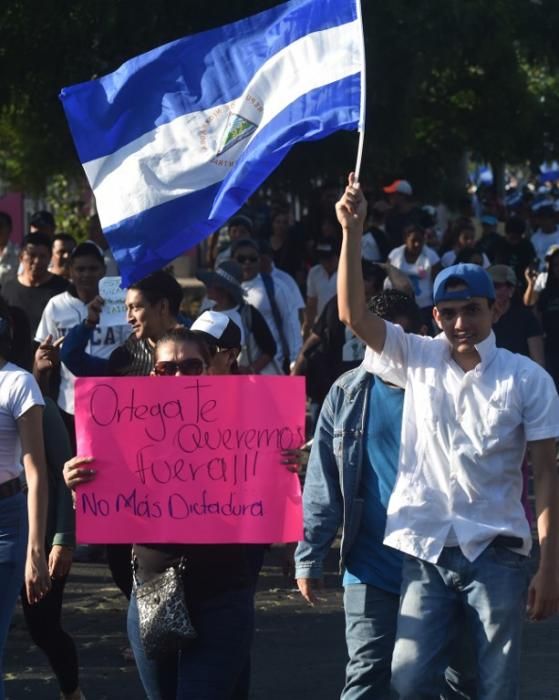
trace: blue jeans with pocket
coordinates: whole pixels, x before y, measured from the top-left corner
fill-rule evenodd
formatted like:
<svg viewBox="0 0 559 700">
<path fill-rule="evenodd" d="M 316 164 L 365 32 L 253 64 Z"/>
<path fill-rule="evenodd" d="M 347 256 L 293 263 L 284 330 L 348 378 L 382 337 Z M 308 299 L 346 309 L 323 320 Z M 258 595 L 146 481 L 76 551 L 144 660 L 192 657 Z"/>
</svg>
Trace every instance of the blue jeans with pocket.
<svg viewBox="0 0 559 700">
<path fill-rule="evenodd" d="M 392 665 L 393 685 L 401 700 L 423 700 L 439 698 L 444 686 L 444 672 L 450 660 L 450 642 L 460 624 L 460 615 L 465 614 L 468 631 L 472 635 L 477 671 L 477 700 L 516 700 L 518 696 L 521 638 L 529 579 L 529 559 L 502 546 L 490 546 L 473 562 L 469 562 L 458 547 L 444 547 L 436 565 L 408 556 L 404 559 L 402 595 L 398 620 L 397 636 Z"/>
<path fill-rule="evenodd" d="M 0 500 L 0 700 L 4 700 L 4 693 L 2 677 L 2 665 L 4 648 L 12 616 L 24 577 L 26 555 L 28 535 L 28 520 L 26 499 L 22 492 Z"/>
</svg>

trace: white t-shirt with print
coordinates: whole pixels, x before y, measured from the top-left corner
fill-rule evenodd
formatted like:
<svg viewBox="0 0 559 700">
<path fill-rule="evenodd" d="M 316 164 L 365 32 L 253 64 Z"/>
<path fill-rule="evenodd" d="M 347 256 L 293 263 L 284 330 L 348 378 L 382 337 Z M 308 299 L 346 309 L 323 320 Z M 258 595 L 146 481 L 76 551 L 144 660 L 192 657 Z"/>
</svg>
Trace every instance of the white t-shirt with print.
<svg viewBox="0 0 559 700">
<path fill-rule="evenodd" d="M 405 248 L 405 244 L 392 250 L 388 257 L 389 262 L 408 276 L 412 284 L 415 294 L 416 302 L 420 308 L 428 307 L 433 305 L 433 291 L 432 268 L 439 262 L 440 258 L 434 250 L 425 245 L 416 261 L 412 264 L 407 261 L 404 254 Z"/>
<path fill-rule="evenodd" d="M 344 344 L 342 348 L 342 362 L 362 362 L 364 358 L 366 346 L 360 338 L 353 334 L 347 326 L 345 329 L 345 337 Z"/>
<path fill-rule="evenodd" d="M 7 362 L 0 370 L 0 484 L 20 476 L 22 471 L 21 456 L 21 444 L 16 421 L 33 406 L 37 405 L 44 406 L 44 401 L 40 390 L 33 376 L 14 364 Z"/>
<path fill-rule="evenodd" d="M 36 342 L 43 342 L 49 334 L 53 337 L 53 341 L 65 336 L 69 329 L 83 322 L 87 316 L 87 305 L 69 292 L 66 291 L 51 298 L 44 309 L 35 337 Z M 130 333 L 130 326 L 126 324 L 121 326 L 95 327 L 93 336 L 86 349 L 87 353 L 97 357 L 108 358 L 116 347 L 125 342 Z M 61 409 L 70 414 L 74 414 L 74 387 L 75 377 L 65 365 L 61 362 L 60 371 L 61 380 L 57 403 Z"/>
</svg>

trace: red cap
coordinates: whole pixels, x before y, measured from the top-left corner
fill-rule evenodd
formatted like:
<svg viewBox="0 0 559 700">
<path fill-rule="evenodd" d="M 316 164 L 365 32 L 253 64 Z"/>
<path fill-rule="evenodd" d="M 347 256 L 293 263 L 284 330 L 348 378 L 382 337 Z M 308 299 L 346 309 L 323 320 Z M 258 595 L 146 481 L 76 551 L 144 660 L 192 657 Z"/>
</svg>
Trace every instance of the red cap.
<svg viewBox="0 0 559 700">
<path fill-rule="evenodd" d="M 414 193 L 413 192 L 411 185 L 408 181 L 404 180 L 395 180 L 393 183 L 383 189 L 384 193 L 391 194 L 398 193 L 410 196 Z"/>
</svg>

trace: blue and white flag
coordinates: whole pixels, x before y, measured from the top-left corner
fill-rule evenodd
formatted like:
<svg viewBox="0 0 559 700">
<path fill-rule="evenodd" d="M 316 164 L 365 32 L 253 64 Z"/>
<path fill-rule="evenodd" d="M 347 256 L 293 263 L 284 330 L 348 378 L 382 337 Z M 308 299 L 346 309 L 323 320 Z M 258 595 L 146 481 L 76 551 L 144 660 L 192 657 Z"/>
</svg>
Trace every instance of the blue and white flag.
<svg viewBox="0 0 559 700">
<path fill-rule="evenodd" d="M 95 197 L 102 226 L 126 285 L 165 265 L 224 224 L 281 162 L 295 143 L 323 138 L 338 129 L 353 130 L 359 127 L 364 52 L 359 0 L 292 0 L 267 11 L 223 27 L 174 41 L 130 60 L 110 75 L 61 90 L 61 97 L 76 147 Z"/>
</svg>

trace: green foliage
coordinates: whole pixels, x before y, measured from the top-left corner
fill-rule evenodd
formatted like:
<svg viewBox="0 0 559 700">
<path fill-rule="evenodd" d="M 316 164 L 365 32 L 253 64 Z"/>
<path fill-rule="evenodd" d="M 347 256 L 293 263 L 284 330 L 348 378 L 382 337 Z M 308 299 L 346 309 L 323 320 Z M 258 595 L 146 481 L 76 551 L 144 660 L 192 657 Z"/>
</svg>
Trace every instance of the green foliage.
<svg viewBox="0 0 559 700">
<path fill-rule="evenodd" d="M 88 192 L 84 182 L 81 189 L 74 182 L 69 182 L 65 176 L 59 174 L 49 178 L 46 188 L 46 199 L 49 210 L 53 213 L 57 226 L 57 230 L 71 234 L 77 242 L 81 242 L 89 238 L 90 218 L 87 205 Z"/>
<path fill-rule="evenodd" d="M 559 2 L 551 0 L 362 0 L 366 32 L 368 105 L 365 173 L 373 184 L 404 173 L 431 194 L 445 187 L 454 176 L 466 150 L 480 159 L 503 163 L 557 155 L 559 121 L 558 46 L 555 37 L 559 19 Z M 71 181 L 81 172 L 58 97 L 60 88 L 110 72 L 130 57 L 178 37 L 232 21 L 277 4 L 275 0 L 189 0 L 180 4 L 174 0 L 41 0 L 9 0 L 0 17 L 0 96 L 0 179 L 39 192 L 53 173 L 63 173 Z M 297 147 L 275 175 L 273 181 L 303 187 L 312 177 L 337 178 L 353 164 L 357 140 L 354 134 L 340 134 L 326 141 Z"/>
</svg>

